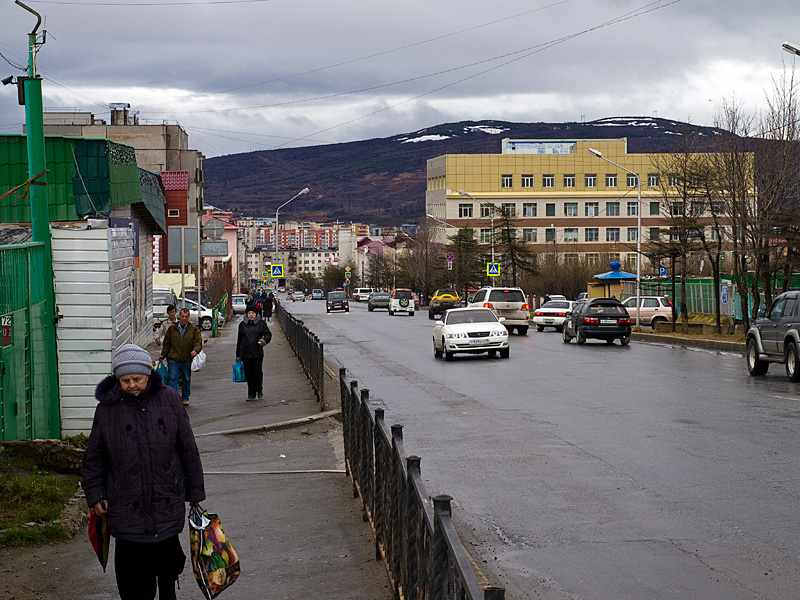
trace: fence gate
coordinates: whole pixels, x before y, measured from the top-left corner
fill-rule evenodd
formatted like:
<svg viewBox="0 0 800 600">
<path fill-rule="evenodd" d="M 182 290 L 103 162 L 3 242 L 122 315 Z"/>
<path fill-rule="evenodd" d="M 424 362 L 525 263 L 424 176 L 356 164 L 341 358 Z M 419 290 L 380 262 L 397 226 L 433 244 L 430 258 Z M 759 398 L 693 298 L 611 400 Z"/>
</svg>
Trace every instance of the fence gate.
<svg viewBox="0 0 800 600">
<path fill-rule="evenodd" d="M 56 325 L 47 322 L 44 312 L 45 284 L 38 275 L 32 277 L 33 265 L 40 265 L 44 251 L 43 243 L 36 242 L 16 245 L 0 246 L 0 320 L 2 324 L 2 342 L 0 346 L 0 440 L 15 440 L 60 437 L 58 390 L 52 389 L 48 373 L 50 369 L 57 369 L 55 356 L 45 350 L 45 329 Z"/>
</svg>

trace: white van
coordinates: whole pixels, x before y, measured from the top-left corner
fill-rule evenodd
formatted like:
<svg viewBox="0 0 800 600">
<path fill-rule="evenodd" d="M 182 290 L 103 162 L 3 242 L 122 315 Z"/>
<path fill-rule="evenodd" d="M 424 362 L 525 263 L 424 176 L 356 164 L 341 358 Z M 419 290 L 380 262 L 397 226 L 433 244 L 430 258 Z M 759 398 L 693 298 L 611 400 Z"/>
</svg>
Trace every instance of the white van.
<svg viewBox="0 0 800 600">
<path fill-rule="evenodd" d="M 353 292 L 353 299 L 359 302 L 366 301 L 369 299 L 370 294 L 376 291 L 372 288 L 355 288 Z"/>
</svg>

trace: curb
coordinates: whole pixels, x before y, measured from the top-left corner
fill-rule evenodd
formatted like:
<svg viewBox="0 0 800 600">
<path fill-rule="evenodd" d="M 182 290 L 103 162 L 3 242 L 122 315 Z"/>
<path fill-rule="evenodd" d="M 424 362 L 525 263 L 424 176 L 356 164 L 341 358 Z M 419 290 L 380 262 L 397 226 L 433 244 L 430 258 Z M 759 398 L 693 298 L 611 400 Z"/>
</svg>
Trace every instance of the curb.
<svg viewBox="0 0 800 600">
<path fill-rule="evenodd" d="M 323 412 L 316 415 L 270 424 L 254 426 L 214 432 L 195 434 L 195 438 L 217 435 L 225 435 L 245 433 L 286 428 L 298 425 L 310 423 L 328 417 L 335 417 L 341 414 L 341 409 L 337 409 L 329 411 Z"/>
<path fill-rule="evenodd" d="M 676 344 L 685 347 L 697 347 L 744 353 L 746 348 L 746 342 L 728 342 L 720 340 L 715 340 L 699 338 L 686 338 L 674 335 L 656 334 L 637 332 L 633 332 L 630 337 L 635 340 L 654 343 L 658 342 Z"/>
</svg>

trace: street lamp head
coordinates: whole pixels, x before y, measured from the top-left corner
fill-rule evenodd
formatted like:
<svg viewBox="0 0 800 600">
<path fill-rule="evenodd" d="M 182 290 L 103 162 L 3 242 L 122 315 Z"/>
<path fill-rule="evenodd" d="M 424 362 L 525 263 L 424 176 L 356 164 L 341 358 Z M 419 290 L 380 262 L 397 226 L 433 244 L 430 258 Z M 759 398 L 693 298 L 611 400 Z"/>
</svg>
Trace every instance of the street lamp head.
<svg viewBox="0 0 800 600">
<path fill-rule="evenodd" d="M 589 147 L 588 152 L 598 157 L 602 158 L 602 153 L 597 150 L 594 149 Z"/>
<path fill-rule="evenodd" d="M 782 49 L 788 53 L 800 56 L 800 46 L 785 41 L 782 45 Z"/>
<path fill-rule="evenodd" d="M 468 193 L 462 190 L 459 190 L 458 193 L 463 196 L 471 198 L 473 197 Z"/>
<path fill-rule="evenodd" d="M 307 187 L 300 191 L 298 195 L 301 195 L 309 193 L 310 189 Z"/>
</svg>

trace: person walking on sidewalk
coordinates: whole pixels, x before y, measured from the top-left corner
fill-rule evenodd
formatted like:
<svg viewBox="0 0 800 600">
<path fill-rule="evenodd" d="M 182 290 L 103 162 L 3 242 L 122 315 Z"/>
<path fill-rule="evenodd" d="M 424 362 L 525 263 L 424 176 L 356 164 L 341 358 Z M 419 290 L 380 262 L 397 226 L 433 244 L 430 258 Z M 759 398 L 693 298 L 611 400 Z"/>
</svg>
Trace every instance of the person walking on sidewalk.
<svg viewBox="0 0 800 600">
<path fill-rule="evenodd" d="M 81 469 L 82 485 L 88 505 L 102 516 L 108 515 L 110 534 L 116 538 L 114 558 L 117 585 L 121 600 L 154 600 L 157 589 L 159 600 L 176 599 L 175 584 L 184 567 L 185 559 L 178 535 L 183 531 L 185 520 L 185 501 L 195 505 L 205 499 L 203 467 L 188 416 L 176 392 L 163 384 L 161 376 L 153 369 L 150 353 L 135 344 L 124 344 L 112 357 L 112 374 L 98 384 L 95 393 L 98 402 Z"/>
<path fill-rule="evenodd" d="M 236 360 L 243 363 L 248 389 L 247 401 L 263 398 L 263 366 L 264 348 L 271 340 L 271 330 L 253 305 L 247 307 L 245 317 L 239 324 L 236 352 Z"/>
<path fill-rule="evenodd" d="M 192 359 L 202 350 L 203 342 L 201 333 L 198 327 L 189 322 L 190 311 L 185 307 L 180 310 L 178 322 L 169 328 L 162 342 L 162 350 L 158 360 L 162 360 L 166 357 L 168 361 L 169 377 L 169 386 L 176 390 L 178 389 L 178 377 L 182 378 L 181 393 L 183 404 L 188 406 L 191 389 L 191 367 Z"/>
<path fill-rule="evenodd" d="M 162 346 L 162 341 L 170 327 L 178 322 L 177 315 L 177 308 L 173 305 L 168 305 L 167 311 L 168 318 L 160 323 L 160 324 L 154 335 L 154 341 L 158 346 Z"/>
<path fill-rule="evenodd" d="M 272 315 L 274 302 L 274 295 L 270 291 L 263 301 L 262 314 L 268 324 Z"/>
</svg>

